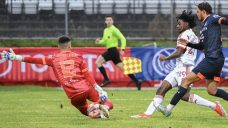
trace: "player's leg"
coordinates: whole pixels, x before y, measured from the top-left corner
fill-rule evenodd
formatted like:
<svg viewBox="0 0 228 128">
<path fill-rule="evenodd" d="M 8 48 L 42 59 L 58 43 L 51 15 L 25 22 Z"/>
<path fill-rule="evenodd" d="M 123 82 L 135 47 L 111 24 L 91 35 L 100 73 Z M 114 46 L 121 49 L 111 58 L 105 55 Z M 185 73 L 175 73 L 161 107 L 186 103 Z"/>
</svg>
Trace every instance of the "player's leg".
<svg viewBox="0 0 228 128">
<path fill-rule="evenodd" d="M 134 74 L 130 74 L 128 75 L 131 79 L 132 80 L 134 81 L 138 90 L 141 90 L 141 82 L 139 82 L 137 78 L 136 78 Z M 113 62 L 118 64 L 115 65 L 123 72 L 124 72 L 124 67 L 123 69 L 124 66 L 122 62 L 123 61 L 119 62 Z"/>
<path fill-rule="evenodd" d="M 177 87 L 179 81 L 177 80 L 180 79 L 181 79 L 178 72 L 179 72 L 179 68 L 175 68 L 173 71 L 168 74 L 163 82 L 162 86 L 164 87 L 158 89 L 156 93 L 156 95 L 157 95 L 161 98 L 159 99 L 155 99 L 156 103 L 155 101 L 154 106 L 159 112 L 161 112 L 163 115 L 168 116 L 172 113 L 171 112 L 167 112 L 166 109 L 166 107 L 161 104 L 163 100 L 163 98 L 165 95 L 171 88 L 176 87 Z"/>
<path fill-rule="evenodd" d="M 191 72 L 187 77 L 182 80 L 181 85 L 180 87 L 179 85 L 179 88 L 177 92 L 173 97 L 170 103 L 167 107 L 167 111 L 169 111 L 170 112 L 180 100 L 187 92 L 188 89 L 191 84 L 195 82 L 200 80 L 200 78 L 193 72 Z"/>
<path fill-rule="evenodd" d="M 213 95 L 211 96 L 215 96 L 225 99 L 223 100 L 228 100 L 228 93 L 221 89 L 219 89 L 217 88 L 218 84 L 218 81 L 212 80 L 208 80 L 207 78 L 206 82 L 207 86 L 207 90 L 208 94 Z"/>
<path fill-rule="evenodd" d="M 86 100 L 86 98 L 87 94 L 85 93 L 78 95 L 72 98 L 71 100 L 71 104 L 75 107 L 84 115 L 88 116 L 87 112 L 88 104 Z"/>
<path fill-rule="evenodd" d="M 212 80 L 206 80 L 207 87 L 207 91 L 210 95 L 219 97 L 225 99 L 223 100 L 227 100 L 226 98 L 228 97 L 228 93 L 221 89 L 217 89 L 218 83 L 218 81 Z M 222 116 L 226 117 L 227 115 L 224 109 L 221 104 L 217 101 L 215 101 L 215 103 L 216 105 L 214 110 L 221 116 Z"/>
<path fill-rule="evenodd" d="M 214 110 L 216 106 L 216 104 L 200 96 L 199 95 L 187 92 L 182 98 L 182 100 L 188 102 L 203 106 L 208 107 Z"/>
<path fill-rule="evenodd" d="M 150 118 L 155 111 L 156 109 L 156 107 L 160 106 L 162 104 L 165 94 L 173 87 L 177 86 L 178 83 L 176 77 L 177 77 L 177 73 L 176 73 L 175 69 L 169 73 L 163 81 L 160 87 L 157 89 L 156 94 L 153 99 L 149 105 L 147 109 L 144 113 L 131 116 L 131 117 L 136 118 Z"/>
<path fill-rule="evenodd" d="M 101 114 L 107 118 L 109 118 L 109 112 L 112 108 L 113 110 L 113 105 L 111 101 L 110 100 L 106 100 L 106 101 L 101 102 L 100 108 L 102 112 Z M 93 102 L 100 102 L 99 95 L 97 91 L 91 86 L 89 90 L 88 91 L 88 95 L 87 99 Z"/>
<path fill-rule="evenodd" d="M 108 77 L 105 69 L 102 65 L 102 64 L 106 62 L 105 56 L 107 59 L 108 55 L 108 52 L 103 53 L 105 54 L 100 55 L 96 61 L 96 65 L 99 70 L 101 73 L 104 79 L 104 80 L 101 85 L 103 87 L 110 83 L 110 81 Z"/>
<path fill-rule="evenodd" d="M 123 72 L 124 72 L 124 67 L 123 69 L 124 66 L 120 57 L 120 55 L 117 49 L 115 48 L 114 48 L 110 50 L 112 54 L 110 56 L 110 60 L 112 60 L 115 65 Z M 141 82 L 139 82 L 137 78 L 136 78 L 134 74 L 130 74 L 128 75 L 131 79 L 132 80 L 134 81 L 138 90 L 141 90 Z"/>
<path fill-rule="evenodd" d="M 159 88 L 157 89 L 156 94 L 153 99 L 149 105 L 147 109 L 144 113 L 131 116 L 133 118 L 150 118 L 153 114 L 155 112 L 156 108 L 155 106 L 159 106 L 163 101 L 165 95 L 171 88 L 172 90 L 172 85 L 166 80 L 164 80 Z"/>
<path fill-rule="evenodd" d="M 170 103 L 167 107 L 167 111 L 171 111 L 174 107 L 187 92 L 188 89 L 191 84 L 198 81 L 205 78 L 204 77 L 204 76 L 213 69 L 211 65 L 207 60 L 208 59 L 204 59 L 191 71 L 193 72 L 191 72 L 184 78 L 183 79 L 181 82 L 181 86 L 179 86 L 179 88 L 177 92 L 173 97 Z"/>
<path fill-rule="evenodd" d="M 217 76 L 213 77 L 212 75 L 213 78 L 209 78 L 208 76 L 206 81 L 207 87 L 207 91 L 209 95 L 210 93 L 210 95 L 222 98 L 227 101 L 228 101 L 228 93 L 221 89 L 218 89 L 217 87 L 219 83 L 220 79 L 220 75 L 218 73 Z"/>
<path fill-rule="evenodd" d="M 224 63 L 225 59 L 224 58 L 210 59 L 212 58 L 208 59 L 208 62 L 210 62 L 212 69 L 211 67 L 211 72 L 205 75 L 205 76 L 207 80 L 206 82 L 207 86 L 207 90 L 210 95 L 216 96 L 222 98 L 227 101 L 228 101 L 228 93 L 221 89 L 217 89 L 218 84 L 220 80 L 220 76 Z"/>
<path fill-rule="evenodd" d="M 183 79 L 181 83 L 183 83 L 180 85 L 182 85 L 172 99 L 169 105 L 167 106 L 166 111 L 171 111 L 175 105 L 179 102 L 180 98 L 184 96 L 187 91 L 187 89 L 191 83 L 195 82 L 201 80 L 199 79 L 209 78 L 211 73 L 214 73 L 216 70 L 214 62 L 213 64 L 214 60 L 211 61 L 205 58 L 204 60 L 199 63 L 197 67 L 193 69 L 193 70 L 187 77 Z M 212 67 L 214 68 L 211 68 Z"/>
</svg>

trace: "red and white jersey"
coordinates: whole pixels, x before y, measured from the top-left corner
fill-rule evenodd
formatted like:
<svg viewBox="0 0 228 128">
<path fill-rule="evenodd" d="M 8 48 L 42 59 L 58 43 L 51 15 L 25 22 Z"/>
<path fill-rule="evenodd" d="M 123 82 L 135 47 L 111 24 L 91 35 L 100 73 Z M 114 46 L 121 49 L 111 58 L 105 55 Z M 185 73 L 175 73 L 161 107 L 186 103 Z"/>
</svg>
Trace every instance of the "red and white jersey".
<svg viewBox="0 0 228 128">
<path fill-rule="evenodd" d="M 199 43 L 199 39 L 198 38 L 192 30 L 193 29 L 189 29 L 187 30 L 186 30 L 179 35 L 177 39 L 177 48 L 180 48 L 184 50 L 185 51 L 184 54 L 180 55 L 182 56 L 176 59 L 176 67 L 182 67 L 187 65 L 189 66 L 193 66 L 195 65 L 195 61 L 197 53 L 197 50 L 186 46 L 181 44 L 178 40 L 181 39 L 183 39 L 191 43 L 195 43 L 193 44 Z"/>
<path fill-rule="evenodd" d="M 28 57 L 24 57 L 24 62 L 34 63 L 39 64 L 45 64 L 50 66 L 53 67 L 54 72 L 57 79 L 59 83 L 63 88 L 65 92 L 69 98 L 72 98 L 77 95 L 86 92 L 89 88 L 89 86 L 91 86 L 95 84 L 95 80 L 90 75 L 88 71 L 88 68 L 86 63 L 82 57 L 82 56 L 74 52 L 70 51 L 62 51 L 60 52 L 55 54 L 51 57 L 39 58 Z"/>
</svg>

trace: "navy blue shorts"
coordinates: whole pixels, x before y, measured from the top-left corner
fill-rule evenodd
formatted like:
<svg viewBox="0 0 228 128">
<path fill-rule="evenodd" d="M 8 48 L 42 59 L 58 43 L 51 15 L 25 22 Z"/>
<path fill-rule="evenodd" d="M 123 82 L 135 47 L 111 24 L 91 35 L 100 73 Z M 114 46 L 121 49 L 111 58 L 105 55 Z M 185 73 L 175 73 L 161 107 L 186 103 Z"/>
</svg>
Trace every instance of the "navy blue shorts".
<svg viewBox="0 0 228 128">
<path fill-rule="evenodd" d="M 115 65 L 121 62 L 122 62 L 120 58 L 120 56 L 119 52 L 116 47 L 112 47 L 114 48 L 110 48 L 104 53 L 102 55 L 106 62 L 107 61 L 112 60 Z"/>
<path fill-rule="evenodd" d="M 199 77 L 202 79 L 207 78 L 205 79 L 211 80 L 220 81 L 220 74 L 222 70 L 224 63 L 225 58 L 205 58 L 191 71 L 194 72 Z"/>
</svg>

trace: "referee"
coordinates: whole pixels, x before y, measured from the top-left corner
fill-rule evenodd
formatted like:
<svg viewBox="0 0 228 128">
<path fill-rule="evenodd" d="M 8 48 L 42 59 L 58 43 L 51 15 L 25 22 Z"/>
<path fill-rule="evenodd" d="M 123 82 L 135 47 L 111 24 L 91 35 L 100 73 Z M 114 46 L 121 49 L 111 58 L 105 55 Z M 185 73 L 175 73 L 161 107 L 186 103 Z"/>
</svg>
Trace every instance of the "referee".
<svg viewBox="0 0 228 128">
<path fill-rule="evenodd" d="M 103 37 L 101 40 L 98 38 L 96 39 L 95 43 L 106 45 L 107 51 L 100 55 L 96 61 L 96 65 L 102 74 L 104 78 L 104 80 L 102 84 L 101 83 L 101 87 L 104 87 L 110 83 L 110 81 L 108 77 L 104 67 L 103 68 L 102 64 L 110 60 L 122 71 L 124 71 L 123 66 L 122 59 L 121 61 L 120 56 L 124 55 L 124 50 L 126 46 L 126 40 L 122 33 L 119 30 L 119 29 L 114 26 L 113 23 L 114 22 L 112 16 L 106 16 L 105 18 L 105 22 L 107 26 L 104 30 Z M 129 74 L 128 76 L 134 81 L 138 90 L 141 90 L 141 82 L 138 81 L 134 75 L 135 74 Z M 122 41 L 121 42 L 121 48 L 120 53 L 117 49 L 118 45 L 118 40 Z"/>
</svg>

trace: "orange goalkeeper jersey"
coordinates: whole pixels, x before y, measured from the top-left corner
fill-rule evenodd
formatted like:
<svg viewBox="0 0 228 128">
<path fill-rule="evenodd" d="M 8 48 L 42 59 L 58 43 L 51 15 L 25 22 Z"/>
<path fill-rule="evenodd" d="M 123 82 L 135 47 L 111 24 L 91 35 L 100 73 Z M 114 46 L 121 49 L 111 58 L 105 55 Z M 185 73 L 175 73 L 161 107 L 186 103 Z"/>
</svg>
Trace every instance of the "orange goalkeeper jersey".
<svg viewBox="0 0 228 128">
<path fill-rule="evenodd" d="M 51 66 L 53 69 L 56 77 L 59 83 L 63 88 L 68 97 L 68 98 L 72 98 L 77 95 L 85 92 L 89 89 L 89 85 L 90 87 L 96 83 L 93 77 L 90 76 L 86 62 L 83 60 L 82 56 L 74 52 L 70 51 L 62 51 L 60 52 L 55 54 L 51 57 L 39 58 L 28 57 L 24 57 L 24 62 L 39 64 L 43 64 Z"/>
</svg>

